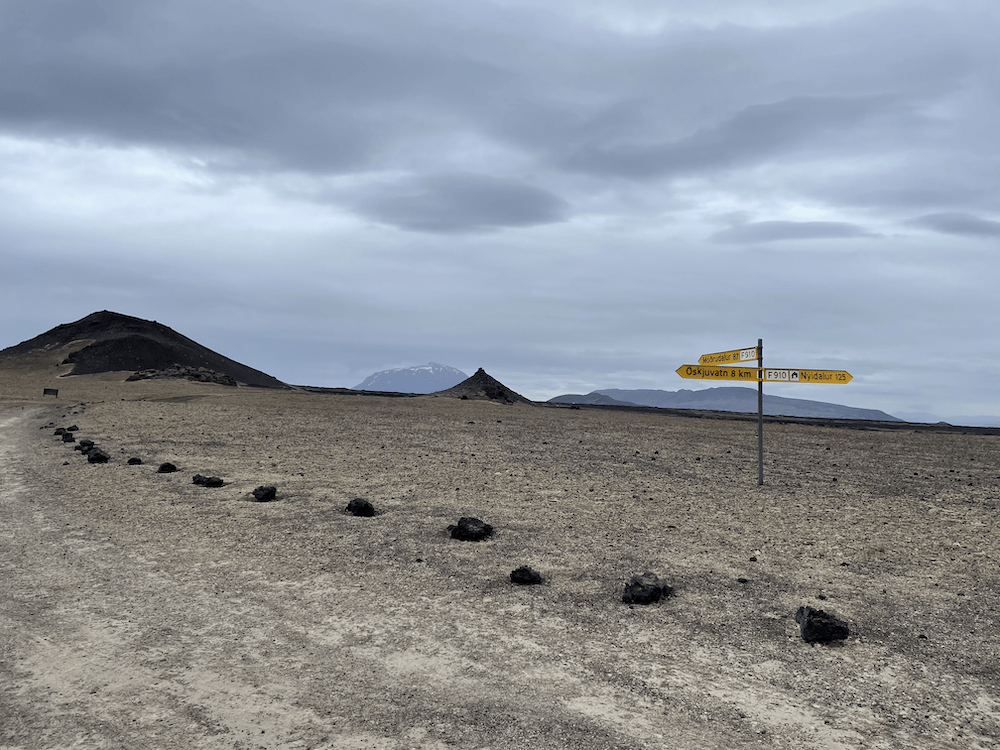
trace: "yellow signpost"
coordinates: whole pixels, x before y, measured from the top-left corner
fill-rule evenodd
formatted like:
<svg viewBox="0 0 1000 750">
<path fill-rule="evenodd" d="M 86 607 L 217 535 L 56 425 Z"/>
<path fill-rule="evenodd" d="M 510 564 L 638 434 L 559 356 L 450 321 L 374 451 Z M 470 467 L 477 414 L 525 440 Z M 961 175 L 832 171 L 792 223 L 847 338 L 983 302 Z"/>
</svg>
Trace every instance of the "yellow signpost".
<svg viewBox="0 0 1000 750">
<path fill-rule="evenodd" d="M 749 381 L 758 383 L 758 484 L 763 485 L 763 382 L 823 384 L 847 384 L 854 378 L 850 373 L 840 370 L 824 370 L 793 368 L 763 368 L 763 342 L 759 338 L 757 346 L 700 355 L 697 365 L 683 364 L 675 371 L 681 378 L 726 381 Z"/>
<path fill-rule="evenodd" d="M 758 352 L 756 347 L 745 348 L 701 355 L 698 362 L 699 365 L 717 365 L 740 364 L 756 361 L 758 358 Z"/>
<path fill-rule="evenodd" d="M 847 384 L 854 378 L 849 372 L 838 370 L 823 370 L 792 368 L 769 368 L 692 365 L 683 365 L 675 371 L 679 376 L 686 379 L 731 380 L 737 381 L 824 384 Z"/>
<path fill-rule="evenodd" d="M 729 367 L 694 365 L 683 365 L 675 371 L 681 377 L 687 379 L 730 380 L 736 380 L 758 382 L 760 369 L 754 367 Z"/>
<path fill-rule="evenodd" d="M 783 382 L 829 384 L 846 384 L 854 378 L 849 372 L 838 370 L 814 370 L 786 368 L 766 368 L 764 380 L 768 382 Z"/>
</svg>

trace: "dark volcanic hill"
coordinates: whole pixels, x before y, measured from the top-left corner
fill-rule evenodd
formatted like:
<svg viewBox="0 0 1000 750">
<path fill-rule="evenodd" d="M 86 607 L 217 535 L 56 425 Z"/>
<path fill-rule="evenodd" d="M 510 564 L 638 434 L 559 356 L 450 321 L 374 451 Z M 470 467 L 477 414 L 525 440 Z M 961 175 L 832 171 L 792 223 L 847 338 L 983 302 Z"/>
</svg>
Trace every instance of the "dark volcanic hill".
<svg viewBox="0 0 1000 750">
<path fill-rule="evenodd" d="M 242 384 L 263 387 L 288 388 L 285 384 L 273 377 L 223 356 L 159 323 L 108 311 L 93 313 L 75 322 L 60 325 L 32 339 L 0 351 L 0 363 L 28 355 L 48 351 L 57 352 L 66 348 L 67 353 L 62 363 L 75 365 L 69 375 L 81 375 L 119 371 L 166 370 L 175 366 L 207 369 L 230 377 Z"/>
<path fill-rule="evenodd" d="M 479 368 L 476 373 L 452 388 L 437 392 L 432 395 L 475 400 L 488 400 L 511 404 L 516 403 L 532 404 L 530 400 L 513 391 L 489 375 L 483 368 Z"/>
</svg>

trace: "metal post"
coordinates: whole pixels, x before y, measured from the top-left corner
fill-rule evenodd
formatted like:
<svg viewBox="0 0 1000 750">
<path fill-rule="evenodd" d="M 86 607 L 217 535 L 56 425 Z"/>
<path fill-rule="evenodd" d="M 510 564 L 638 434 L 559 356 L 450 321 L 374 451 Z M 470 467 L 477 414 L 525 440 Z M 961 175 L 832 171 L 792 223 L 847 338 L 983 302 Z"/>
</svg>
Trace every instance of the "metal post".
<svg viewBox="0 0 1000 750">
<path fill-rule="evenodd" d="M 758 386 L 758 485 L 762 486 L 764 481 L 763 466 L 763 382 L 764 378 L 763 363 L 763 354 L 762 339 L 758 339 L 758 376 L 759 374 Z"/>
</svg>

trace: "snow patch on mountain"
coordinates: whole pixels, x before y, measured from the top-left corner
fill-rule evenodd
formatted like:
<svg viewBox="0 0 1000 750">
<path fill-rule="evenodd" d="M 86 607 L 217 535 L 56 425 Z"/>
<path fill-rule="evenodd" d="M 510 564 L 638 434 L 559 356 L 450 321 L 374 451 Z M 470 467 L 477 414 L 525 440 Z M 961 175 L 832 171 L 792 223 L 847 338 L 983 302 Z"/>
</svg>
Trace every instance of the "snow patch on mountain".
<svg viewBox="0 0 1000 750">
<path fill-rule="evenodd" d="M 434 361 L 423 365 L 385 370 L 374 373 L 352 389 L 357 390 L 425 394 L 448 389 L 467 379 L 468 375 L 455 368 Z"/>
</svg>

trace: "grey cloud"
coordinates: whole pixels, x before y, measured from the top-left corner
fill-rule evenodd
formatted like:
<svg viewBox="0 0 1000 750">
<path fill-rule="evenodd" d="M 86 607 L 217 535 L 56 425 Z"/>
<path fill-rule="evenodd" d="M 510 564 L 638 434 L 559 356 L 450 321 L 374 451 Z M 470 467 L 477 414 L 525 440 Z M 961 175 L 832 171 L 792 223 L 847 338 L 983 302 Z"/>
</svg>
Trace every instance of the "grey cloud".
<svg viewBox="0 0 1000 750">
<path fill-rule="evenodd" d="M 379 189 L 353 201 L 356 210 L 377 221 L 406 229 L 429 232 L 462 232 L 551 223 L 561 221 L 567 216 L 569 207 L 565 201 L 550 192 L 512 180 L 472 174 L 444 174 L 410 179 Z"/>
<path fill-rule="evenodd" d="M 911 220 L 907 223 L 913 226 L 919 227 L 946 234 L 982 237 L 1000 237 L 1000 222 L 980 218 L 970 214 L 957 212 L 937 213 L 925 215 Z"/>
<path fill-rule="evenodd" d="M 388 15 L 357 3 L 337 4 L 338 15 L 312 2 L 279 9 L 187 3 L 153 4 L 139 2 L 110 4 L 92 16 L 78 12 L 74 3 L 13 3 L 0 6 L 0 127 L 23 135 L 221 151 L 219 163 L 236 167 L 334 172 L 365 168 L 388 142 L 430 129 L 453 130 L 465 119 L 464 110 L 476 110 L 504 87 L 507 74 L 468 56 L 456 55 L 443 42 L 412 28 L 412 40 L 402 27 L 404 12 Z"/>
<path fill-rule="evenodd" d="M 889 102 L 885 97 L 795 97 L 774 103 L 749 106 L 716 127 L 700 129 L 690 136 L 668 143 L 645 145 L 596 146 L 580 149 L 565 159 L 566 165 L 584 172 L 642 178 L 677 175 L 706 170 L 722 169 L 761 161 L 821 138 L 826 134 L 852 128 L 885 108 Z"/>
<path fill-rule="evenodd" d="M 878 236 L 855 224 L 844 222 L 810 221 L 805 222 L 783 221 L 764 221 L 737 225 L 713 234 L 709 240 L 719 243 L 758 243 L 793 240 L 868 238 Z"/>
<path fill-rule="evenodd" d="M 332 4 L 291 0 L 276 7 L 267 4 L 116 1 L 81 10 L 77 2 L 0 2 L 0 128 L 23 134 L 191 149 L 214 167 L 339 173 L 381 168 L 408 169 L 424 142 L 458 143 L 464 134 L 520 152 L 537 163 L 600 176 L 643 178 L 695 173 L 760 163 L 806 147 L 838 147 L 916 85 L 931 78 L 944 89 L 965 70 L 960 63 L 924 67 L 916 45 L 884 46 L 885 30 L 895 17 L 864 19 L 829 28 L 818 26 L 766 31 L 729 25 L 708 31 L 677 27 L 641 40 L 584 24 L 556 5 L 544 12 L 547 23 L 526 26 L 539 12 L 502 4 L 437 3 L 420 10 L 408 3 L 342 1 Z M 909 13 L 920 35 L 934 25 L 919 13 Z M 787 57 L 809 60 L 796 69 L 787 69 Z M 441 157 L 463 158 L 444 147 Z M 934 43 L 951 48 L 948 36 Z"/>
</svg>

